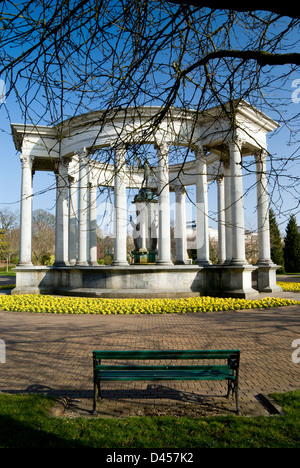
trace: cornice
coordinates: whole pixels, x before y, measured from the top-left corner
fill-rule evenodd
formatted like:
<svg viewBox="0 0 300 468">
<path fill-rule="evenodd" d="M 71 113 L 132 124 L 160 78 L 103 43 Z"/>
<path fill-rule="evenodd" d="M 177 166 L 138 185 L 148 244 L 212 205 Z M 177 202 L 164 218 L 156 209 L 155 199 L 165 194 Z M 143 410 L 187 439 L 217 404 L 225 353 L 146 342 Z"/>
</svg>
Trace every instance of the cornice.
<svg viewBox="0 0 300 468">
<path fill-rule="evenodd" d="M 87 129 L 99 131 L 99 136 L 101 136 L 102 124 L 105 129 L 111 124 L 116 133 L 116 137 L 118 137 L 118 132 L 122 132 L 122 124 L 117 131 L 115 125 L 118 123 L 124 123 L 124 130 L 132 125 L 137 123 L 146 129 L 148 124 L 151 126 L 151 122 L 163 108 L 156 106 L 147 106 L 145 107 L 133 107 L 117 109 L 92 111 L 92 112 L 73 117 L 55 126 L 48 126 L 29 124 L 21 124 L 15 123 L 11 124 L 13 140 L 18 151 L 22 151 L 22 144 L 25 136 L 30 136 L 44 138 L 49 138 L 60 141 L 80 135 L 80 128 L 84 136 Z M 229 111 L 230 107 L 228 102 L 224 107 L 218 106 L 199 112 L 189 109 L 172 108 L 167 111 L 165 116 L 161 123 L 152 132 L 159 134 L 161 127 L 159 126 L 172 122 L 180 128 L 186 123 L 192 123 L 201 128 L 215 119 L 228 123 L 229 117 L 224 109 Z M 237 101 L 236 110 L 236 120 L 239 125 L 253 124 L 264 133 L 272 131 L 279 127 L 279 124 L 262 112 L 245 101 Z M 139 128 L 132 128 L 133 133 L 139 134 Z M 172 128 L 168 126 L 169 137 L 172 132 Z M 176 144 L 176 133 L 174 133 L 174 143 Z M 167 130 L 163 129 L 163 133 Z"/>
</svg>

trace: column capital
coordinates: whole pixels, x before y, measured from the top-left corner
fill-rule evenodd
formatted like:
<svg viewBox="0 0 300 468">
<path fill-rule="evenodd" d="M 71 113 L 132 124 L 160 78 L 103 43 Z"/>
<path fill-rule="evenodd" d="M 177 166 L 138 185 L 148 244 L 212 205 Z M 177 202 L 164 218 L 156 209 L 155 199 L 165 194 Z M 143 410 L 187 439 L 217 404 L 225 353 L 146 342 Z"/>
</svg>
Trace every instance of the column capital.
<svg viewBox="0 0 300 468">
<path fill-rule="evenodd" d="M 68 179 L 70 187 L 75 186 L 77 185 L 78 181 L 78 176 L 70 175 L 68 175 Z"/>
<path fill-rule="evenodd" d="M 129 145 L 125 143 L 119 143 L 113 146 L 113 152 L 116 153 L 126 153 L 127 150 Z"/>
<path fill-rule="evenodd" d="M 236 131 L 237 132 L 233 132 L 225 140 L 228 146 L 230 151 L 234 150 L 237 146 L 240 152 L 242 151 L 242 147 L 246 142 L 245 138 L 242 137 L 240 133 Z"/>
<path fill-rule="evenodd" d="M 220 161 L 223 167 L 224 172 L 225 171 L 229 169 L 230 169 L 230 157 L 227 155 L 223 155 L 220 157 Z"/>
<path fill-rule="evenodd" d="M 79 175 L 79 166 L 78 159 L 73 158 L 69 160 L 68 169 L 69 182 L 74 183 L 78 181 Z"/>
<path fill-rule="evenodd" d="M 174 191 L 177 197 L 177 195 L 182 195 L 186 194 L 186 189 L 184 185 L 175 184 L 170 187 L 174 190 Z"/>
<path fill-rule="evenodd" d="M 170 142 L 172 141 L 156 141 L 154 144 L 154 148 L 162 154 L 165 154 L 169 152 L 169 149 L 172 143 Z"/>
<path fill-rule="evenodd" d="M 80 163 L 86 163 L 88 159 L 88 151 L 86 147 L 81 147 L 74 151 L 74 155 L 77 155 Z"/>
<path fill-rule="evenodd" d="M 121 169 L 126 165 L 126 161 L 127 145 L 123 144 L 119 144 L 121 145 L 118 145 L 113 148 L 114 160 L 115 172 L 119 171 Z"/>
<path fill-rule="evenodd" d="M 268 152 L 266 148 L 262 148 L 254 152 L 255 161 L 259 163 L 260 162 L 265 162 L 268 154 Z"/>
<path fill-rule="evenodd" d="M 121 144 L 119 145 L 114 147 L 113 150 L 114 158 L 114 162 L 115 166 L 120 164 L 123 165 L 125 164 L 126 155 L 127 151 L 127 148 L 125 144 L 121 145 Z"/>
<path fill-rule="evenodd" d="M 220 183 L 224 182 L 224 175 L 225 174 L 221 173 L 217 175 L 216 178 L 217 184 L 222 184 Z"/>
<path fill-rule="evenodd" d="M 91 173 L 90 172 L 89 183 L 91 188 L 97 188 L 98 186 L 98 180 L 96 176 Z"/>
<path fill-rule="evenodd" d="M 20 160 L 23 167 L 28 167 L 32 169 L 32 167 L 34 160 L 34 156 L 32 155 L 28 155 L 20 154 Z"/>
<path fill-rule="evenodd" d="M 208 148 L 205 146 L 201 144 L 196 144 L 198 145 L 194 145 L 191 147 L 191 151 L 194 152 L 196 160 L 199 160 L 204 159 L 208 152 Z"/>
<path fill-rule="evenodd" d="M 68 175 L 69 167 L 69 160 L 65 160 L 63 159 L 59 161 L 58 161 L 55 166 L 55 171 L 54 169 L 55 174 L 58 174 L 67 179 Z"/>
</svg>

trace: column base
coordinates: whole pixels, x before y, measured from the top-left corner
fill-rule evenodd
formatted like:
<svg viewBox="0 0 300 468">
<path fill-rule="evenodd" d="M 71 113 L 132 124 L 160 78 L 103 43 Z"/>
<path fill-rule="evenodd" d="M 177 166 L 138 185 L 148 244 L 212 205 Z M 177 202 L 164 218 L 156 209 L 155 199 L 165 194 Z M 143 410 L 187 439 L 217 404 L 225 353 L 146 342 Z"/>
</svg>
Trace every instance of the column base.
<svg viewBox="0 0 300 468">
<path fill-rule="evenodd" d="M 159 260 L 155 263 L 158 265 L 173 265 L 173 262 L 169 260 Z"/>
<path fill-rule="evenodd" d="M 243 267 L 248 264 L 246 260 L 247 259 L 232 259 L 230 263 L 229 262 L 229 266 L 236 266 Z"/>
<path fill-rule="evenodd" d="M 211 262 L 207 260 L 200 260 L 196 259 L 195 264 L 201 266 L 207 266 L 211 265 Z"/>
<path fill-rule="evenodd" d="M 276 272 L 280 267 L 280 266 L 270 262 L 262 263 L 261 262 L 256 264 L 257 269 L 255 272 L 257 283 L 257 288 L 259 292 L 267 293 L 280 292 L 282 291 L 282 288 L 277 285 L 276 280 Z"/>
<path fill-rule="evenodd" d="M 69 262 L 59 261 L 58 262 L 54 262 L 53 266 L 58 267 L 63 267 L 70 266 L 70 263 Z"/>
<path fill-rule="evenodd" d="M 248 264 L 240 265 L 230 265 L 228 266 L 215 264 L 217 265 L 211 265 L 210 268 L 204 268 L 205 280 L 205 294 L 218 297 L 229 297 L 251 299 L 258 297 L 259 293 L 257 290 L 252 287 L 252 273 L 257 267 Z"/>
<path fill-rule="evenodd" d="M 113 261 L 111 265 L 112 266 L 127 266 L 130 264 L 126 261 Z"/>
<path fill-rule="evenodd" d="M 28 262 L 20 262 L 15 266 L 19 267 L 26 268 L 26 267 L 31 268 L 34 266 L 32 262 L 26 263 Z"/>
<path fill-rule="evenodd" d="M 76 264 L 76 266 L 89 266 L 89 263 L 86 261 L 77 261 Z"/>
</svg>

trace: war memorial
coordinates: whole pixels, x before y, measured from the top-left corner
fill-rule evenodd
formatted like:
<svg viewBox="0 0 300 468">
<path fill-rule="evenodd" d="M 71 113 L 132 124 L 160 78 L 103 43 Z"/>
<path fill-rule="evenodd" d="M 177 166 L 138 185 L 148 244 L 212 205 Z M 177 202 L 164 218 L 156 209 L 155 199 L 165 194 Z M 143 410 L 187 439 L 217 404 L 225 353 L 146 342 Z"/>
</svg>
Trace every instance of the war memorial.
<svg viewBox="0 0 300 468">
<path fill-rule="evenodd" d="M 16 271 L 16 287 L 11 294 L 34 293 L 80 295 L 96 297 L 184 297 L 200 295 L 227 297 L 255 298 L 261 292 L 275 292 L 280 290 L 276 284 L 276 268 L 270 257 L 269 208 L 266 167 L 267 155 L 267 134 L 279 127 L 276 122 L 243 100 L 236 108 L 234 129 L 226 108 L 215 107 L 200 113 L 178 109 L 168 110 L 158 122 L 157 117 L 160 109 L 155 107 L 142 107 L 90 112 L 65 121 L 58 126 L 43 126 L 31 124 L 12 124 L 12 134 L 22 167 L 20 219 L 20 256 Z M 56 219 L 55 264 L 51 266 L 33 266 L 32 261 L 32 212 L 33 176 L 36 171 L 50 171 L 56 174 Z M 248 264 L 245 255 L 245 241 L 242 158 L 254 158 L 256 166 L 257 227 L 259 258 L 255 265 Z M 99 265 L 97 261 L 97 191 L 99 187 L 110 187 L 114 194 L 114 257 L 112 265 Z M 209 257 L 208 208 L 208 183 L 217 180 L 218 200 L 218 264 L 211 264 Z M 186 232 L 186 187 L 196 186 L 196 231 L 197 259 L 192 265 L 187 256 Z M 126 154 L 131 145 L 144 145 L 151 145 L 156 156 L 156 164 L 128 164 Z M 175 227 L 176 255 L 175 261 L 171 260 L 170 209 L 170 192 L 176 193 Z M 169 149 L 174 146 L 188 148 L 193 157 L 176 164 L 169 163 Z M 126 241 L 128 223 L 133 227 L 135 247 L 129 262 Z M 104 162 L 94 157 L 96 150 L 109 148 L 113 155 L 113 160 Z M 131 201 L 135 208 L 135 216 L 129 216 L 127 200 L 128 189 L 139 191 Z"/>
</svg>

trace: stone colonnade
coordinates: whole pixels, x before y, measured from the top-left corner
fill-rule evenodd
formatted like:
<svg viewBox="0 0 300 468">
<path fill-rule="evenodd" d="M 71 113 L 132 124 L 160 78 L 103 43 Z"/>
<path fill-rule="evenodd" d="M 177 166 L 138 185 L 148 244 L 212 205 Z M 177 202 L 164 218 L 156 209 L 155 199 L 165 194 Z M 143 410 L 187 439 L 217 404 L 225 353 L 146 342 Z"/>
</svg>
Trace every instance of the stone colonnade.
<svg viewBox="0 0 300 468">
<path fill-rule="evenodd" d="M 55 266 L 97 266 L 97 225 L 96 218 L 98 181 L 93 170 L 94 162 L 90 160 L 87 149 L 83 148 L 72 159 L 68 158 L 56 163 L 56 179 L 57 183 L 56 212 Z M 218 198 L 218 249 L 219 265 L 247 265 L 245 253 L 243 193 L 243 183 L 241 159 L 241 141 L 232 139 L 228 144 L 229 150 L 228 157 L 222 161 L 222 169 L 217 176 Z M 158 265 L 171 265 L 169 160 L 169 145 L 164 143 L 157 147 L 158 239 Z M 126 250 L 127 221 L 126 172 L 126 148 L 115 148 L 114 174 L 114 266 L 128 265 Z M 196 163 L 196 213 L 197 265 L 210 266 L 209 253 L 208 208 L 207 189 L 208 185 L 207 174 L 207 158 L 202 145 L 194 148 Z M 32 181 L 34 156 L 21 155 L 22 171 L 20 252 L 19 267 L 31 266 L 32 206 Z M 270 247 L 266 166 L 266 151 L 260 151 L 256 154 L 257 182 L 257 216 L 259 255 L 258 264 L 268 265 L 272 263 L 270 256 Z M 176 198 L 175 236 L 176 240 L 176 264 L 185 264 L 187 259 L 186 244 L 186 205 L 185 186 L 177 184 L 173 186 Z"/>
<path fill-rule="evenodd" d="M 181 297 L 185 294 L 209 294 L 219 296 L 249 297 L 257 295 L 258 291 L 273 292 L 279 289 L 276 284 L 276 268 L 270 257 L 270 244 L 266 163 L 267 134 L 279 127 L 277 123 L 245 101 L 236 101 L 235 130 L 233 134 L 232 124 L 223 108 L 215 107 L 202 114 L 173 108 L 164 117 L 158 126 L 153 124 L 162 110 L 158 107 L 128 108 L 110 112 L 100 110 L 67 120 L 58 127 L 12 124 L 12 130 L 15 146 L 20 155 L 22 166 L 20 256 L 16 271 L 16 287 L 13 294 L 28 292 L 90 294 L 108 297 L 123 294 L 127 297 L 154 297 L 176 293 Z M 56 175 L 56 217 L 55 262 L 53 267 L 34 267 L 31 262 L 32 248 L 32 180 L 34 172 L 40 170 L 54 171 Z M 145 179 L 157 202 L 151 207 L 155 213 L 155 235 L 147 258 L 148 264 L 142 264 L 146 256 L 133 254 L 140 264 L 129 265 L 126 250 L 127 226 L 129 222 L 127 208 L 127 188 L 142 189 Z M 259 249 L 259 258 L 256 265 L 248 265 L 245 255 L 245 243 L 242 160 L 246 157 L 255 157 L 257 177 L 257 229 Z M 112 266 L 97 266 L 97 189 L 104 186 L 114 189 L 114 258 Z M 196 265 L 187 262 L 186 215 L 186 187 L 193 185 L 196 189 L 196 238 L 197 256 Z M 218 223 L 218 264 L 211 265 L 209 257 L 209 241 L 208 184 L 213 180 L 217 181 Z M 155 161 L 147 178 L 140 167 L 127 165 L 127 147 L 137 144 L 152 144 L 156 152 Z M 176 258 L 173 265 L 171 254 L 170 212 L 170 191 L 176 194 L 175 223 Z M 183 165 L 171 163 L 170 147 L 181 145 L 189 149 L 195 155 Z M 107 147 L 115 151 L 112 165 L 93 160 L 93 151 Z M 145 214 L 139 219 L 142 247 L 149 232 L 149 219 Z"/>
</svg>

